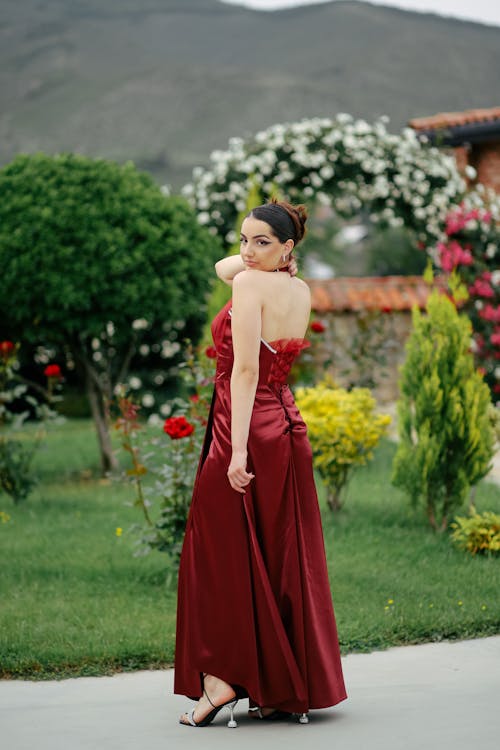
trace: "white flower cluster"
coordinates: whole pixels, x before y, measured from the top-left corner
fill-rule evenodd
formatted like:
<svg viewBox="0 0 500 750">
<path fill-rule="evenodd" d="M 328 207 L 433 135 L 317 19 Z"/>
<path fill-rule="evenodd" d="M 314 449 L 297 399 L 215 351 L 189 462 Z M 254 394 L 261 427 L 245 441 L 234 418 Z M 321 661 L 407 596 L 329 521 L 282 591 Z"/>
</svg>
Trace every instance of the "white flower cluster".
<svg viewBox="0 0 500 750">
<path fill-rule="evenodd" d="M 496 191 L 480 183 L 475 186 L 473 190 L 468 191 L 462 202 L 465 210 L 472 210 L 476 208 L 485 211 L 489 211 L 492 217 L 496 222 L 500 222 L 500 196 Z M 489 226 L 484 224 L 481 228 L 486 231 L 489 231 Z"/>
<path fill-rule="evenodd" d="M 414 228 L 421 239 L 429 245 L 441 237 L 441 225 L 450 205 L 462 197 L 466 186 L 457 169 L 454 158 L 423 142 L 412 129 L 406 128 L 398 135 L 387 133 L 385 116 L 371 124 L 342 113 L 333 118 L 314 118 L 294 123 L 276 124 L 258 133 L 251 139 L 231 138 L 226 151 L 218 150 L 211 153 L 209 170 L 198 167 L 193 171 L 193 182 L 185 186 L 183 193 L 197 210 L 199 223 L 209 226 L 211 233 L 221 233 L 228 243 L 234 241 L 234 223 L 238 212 L 244 210 L 249 192 L 256 186 L 265 200 L 277 191 L 292 200 L 314 199 L 323 204 L 331 204 L 342 215 L 352 215 L 364 205 L 369 206 L 373 220 L 392 226 L 406 225 Z"/>
</svg>

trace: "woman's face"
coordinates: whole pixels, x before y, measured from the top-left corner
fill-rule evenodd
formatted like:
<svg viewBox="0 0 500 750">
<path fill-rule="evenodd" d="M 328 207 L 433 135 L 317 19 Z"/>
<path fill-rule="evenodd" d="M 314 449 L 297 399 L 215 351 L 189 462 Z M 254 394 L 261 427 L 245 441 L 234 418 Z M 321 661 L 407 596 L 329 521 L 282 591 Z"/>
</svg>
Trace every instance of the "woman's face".
<svg viewBox="0 0 500 750">
<path fill-rule="evenodd" d="M 269 224 L 250 216 L 245 218 L 242 224 L 240 235 L 240 254 L 247 268 L 265 271 L 274 271 L 282 262 L 282 256 L 290 253 L 293 248 L 293 240 L 287 240 L 284 244 L 275 236 Z"/>
</svg>

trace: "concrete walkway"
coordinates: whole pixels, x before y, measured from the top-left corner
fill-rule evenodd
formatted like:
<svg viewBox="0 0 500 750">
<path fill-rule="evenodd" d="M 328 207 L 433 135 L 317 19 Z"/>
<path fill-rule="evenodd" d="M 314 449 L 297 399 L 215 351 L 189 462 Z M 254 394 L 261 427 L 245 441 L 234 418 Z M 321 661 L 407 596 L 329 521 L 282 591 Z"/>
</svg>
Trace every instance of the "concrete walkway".
<svg viewBox="0 0 500 750">
<path fill-rule="evenodd" d="M 226 711 L 221 712 L 214 723 L 207 728 L 197 729 L 178 725 L 178 715 L 193 704 L 188 700 L 172 694 L 173 671 L 148 671 L 97 678 L 82 678 L 50 682 L 0 681 L 0 745 L 7 750 L 140 750 L 215 749 L 304 750 L 464 750 L 476 747 L 482 750 L 498 750 L 500 743 L 499 697 L 500 693 L 500 636 L 482 639 L 395 648 L 382 652 L 348 655 L 343 661 L 349 699 L 335 708 L 311 712 L 308 726 L 292 722 L 269 723 L 246 718 L 247 701 L 241 701 L 236 710 L 239 726 L 235 730 L 226 728 Z"/>
</svg>

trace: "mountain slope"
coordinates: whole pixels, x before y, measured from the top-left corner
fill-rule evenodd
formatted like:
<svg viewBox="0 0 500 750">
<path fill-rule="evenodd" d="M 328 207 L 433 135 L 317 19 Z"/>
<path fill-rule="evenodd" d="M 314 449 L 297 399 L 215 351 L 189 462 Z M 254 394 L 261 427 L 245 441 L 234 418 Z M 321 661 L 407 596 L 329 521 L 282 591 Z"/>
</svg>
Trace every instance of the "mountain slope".
<svg viewBox="0 0 500 750">
<path fill-rule="evenodd" d="M 500 101 L 497 72 L 500 68 L 500 29 L 358 2 L 335 2 L 265 14 L 211 0 L 89 0 L 4 0 L 0 32 L 0 160 L 3 164 L 19 152 L 70 150 L 122 160 L 131 159 L 163 180 L 177 185 L 188 179 L 193 165 L 206 163 L 211 148 L 224 148 L 230 135 L 246 135 L 273 123 L 345 111 L 370 119 L 385 113 L 391 117 L 390 129 L 397 130 L 412 117 L 440 111 L 494 105 Z"/>
</svg>

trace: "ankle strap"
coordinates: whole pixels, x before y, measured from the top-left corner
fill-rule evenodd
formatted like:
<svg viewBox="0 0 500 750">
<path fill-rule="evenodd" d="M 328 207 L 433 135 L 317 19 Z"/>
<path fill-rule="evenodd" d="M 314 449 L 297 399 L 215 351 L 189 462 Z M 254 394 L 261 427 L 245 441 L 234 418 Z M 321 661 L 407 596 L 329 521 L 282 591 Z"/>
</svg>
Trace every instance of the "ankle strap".
<svg viewBox="0 0 500 750">
<path fill-rule="evenodd" d="M 208 695 L 207 691 L 206 690 L 204 686 L 203 691 L 207 699 L 213 708 L 217 708 L 218 707 L 214 704 L 213 703 Z"/>
</svg>

